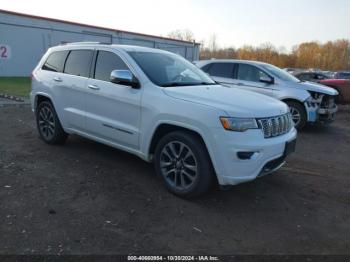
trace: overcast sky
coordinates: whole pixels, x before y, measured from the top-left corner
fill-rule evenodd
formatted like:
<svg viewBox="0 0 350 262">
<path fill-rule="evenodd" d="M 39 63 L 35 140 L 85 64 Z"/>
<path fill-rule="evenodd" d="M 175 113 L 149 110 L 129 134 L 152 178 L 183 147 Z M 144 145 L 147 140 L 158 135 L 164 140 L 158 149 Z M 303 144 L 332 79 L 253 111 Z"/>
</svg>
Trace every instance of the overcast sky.
<svg viewBox="0 0 350 262">
<path fill-rule="evenodd" d="M 256 45 L 269 42 L 278 47 L 284 46 L 288 49 L 301 42 L 316 40 L 323 42 L 343 38 L 350 38 L 350 0 L 171 0 L 126 0 L 106 0 L 90 1 L 58 0 L 54 1 L 46 0 L 1 0 L 0 9 L 20 12 L 101 26 L 111 27 L 117 29 L 165 36 L 169 32 L 176 29 L 190 29 L 194 34 L 197 41 L 208 40 L 210 35 L 216 33 L 219 46 L 224 47 L 230 46 L 239 47 L 245 44 Z"/>
</svg>

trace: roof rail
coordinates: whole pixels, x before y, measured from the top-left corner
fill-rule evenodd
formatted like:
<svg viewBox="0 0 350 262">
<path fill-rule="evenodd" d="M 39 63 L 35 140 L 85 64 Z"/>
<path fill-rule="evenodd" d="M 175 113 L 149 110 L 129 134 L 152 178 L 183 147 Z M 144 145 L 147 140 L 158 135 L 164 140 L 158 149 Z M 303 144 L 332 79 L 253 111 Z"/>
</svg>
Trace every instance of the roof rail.
<svg viewBox="0 0 350 262">
<path fill-rule="evenodd" d="M 84 45 L 99 44 L 111 44 L 109 43 L 98 42 L 94 42 L 84 41 L 86 42 L 82 41 L 84 42 L 70 42 L 60 44 L 62 45 Z"/>
</svg>

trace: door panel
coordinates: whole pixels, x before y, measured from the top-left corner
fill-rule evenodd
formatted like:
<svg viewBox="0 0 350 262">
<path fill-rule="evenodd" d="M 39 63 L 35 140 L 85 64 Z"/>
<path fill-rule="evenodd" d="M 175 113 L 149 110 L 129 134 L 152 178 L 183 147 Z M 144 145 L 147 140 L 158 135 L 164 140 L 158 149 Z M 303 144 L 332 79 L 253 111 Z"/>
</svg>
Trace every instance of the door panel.
<svg viewBox="0 0 350 262">
<path fill-rule="evenodd" d="M 41 74 L 48 84 L 55 100 L 55 108 L 60 118 L 62 125 L 66 128 L 73 128 L 79 130 L 85 130 L 85 104 L 84 95 L 87 81 L 86 74 L 81 76 L 76 76 L 82 73 L 81 70 L 89 70 L 91 60 L 93 51 L 91 50 L 86 50 L 82 52 L 78 50 L 71 51 L 66 50 L 62 51 L 56 51 L 50 54 L 42 67 Z M 84 66 L 75 64 L 82 59 Z M 67 63 L 69 57 L 69 62 L 66 71 L 65 67 Z M 71 56 L 69 55 L 73 52 L 75 53 Z"/>
<path fill-rule="evenodd" d="M 140 110 L 141 96 L 142 89 L 134 89 L 129 86 L 115 84 L 108 81 L 111 71 L 116 70 L 124 70 L 128 68 L 124 62 L 114 53 L 100 50 L 97 55 L 94 77 L 101 79 L 89 79 L 87 84 L 86 101 L 86 123 L 88 132 L 97 137 L 121 145 L 131 147 L 137 149 L 139 145 L 139 128 L 141 112 Z"/>
<path fill-rule="evenodd" d="M 252 65 L 244 64 L 238 64 L 237 74 L 236 79 L 237 77 L 237 82 L 235 83 L 239 86 L 237 87 L 244 89 L 244 90 L 248 90 L 271 96 L 273 95 L 273 89 L 271 84 L 260 82 L 260 78 L 263 77 L 269 77 L 267 74 L 258 68 Z"/>
<path fill-rule="evenodd" d="M 65 74 L 61 74 L 60 78 L 62 81 L 58 90 L 59 94 L 61 98 L 60 100 L 62 103 L 63 112 L 65 116 L 66 122 L 68 128 L 73 128 L 79 130 L 84 131 L 86 127 L 85 124 L 85 94 L 86 88 L 87 78 Z"/>
<path fill-rule="evenodd" d="M 93 79 L 88 79 L 88 86 L 94 86 L 95 89 L 91 89 L 87 91 L 86 100 L 86 123 L 89 133 L 106 140 L 117 143 L 121 145 L 130 146 L 134 148 L 138 147 L 139 128 L 140 118 L 140 105 L 141 93 L 140 89 L 134 89 L 130 87 L 115 84 Z"/>
<path fill-rule="evenodd" d="M 62 87 L 60 90 L 62 96 L 62 100 L 64 111 L 64 113 L 66 116 L 68 127 L 73 128 L 77 130 L 84 131 L 86 130 L 85 115 L 85 97 L 87 80 L 89 75 L 93 52 L 93 50 L 72 50 L 70 51 L 66 60 L 63 72 L 59 78 L 54 81 L 60 81 Z"/>
</svg>

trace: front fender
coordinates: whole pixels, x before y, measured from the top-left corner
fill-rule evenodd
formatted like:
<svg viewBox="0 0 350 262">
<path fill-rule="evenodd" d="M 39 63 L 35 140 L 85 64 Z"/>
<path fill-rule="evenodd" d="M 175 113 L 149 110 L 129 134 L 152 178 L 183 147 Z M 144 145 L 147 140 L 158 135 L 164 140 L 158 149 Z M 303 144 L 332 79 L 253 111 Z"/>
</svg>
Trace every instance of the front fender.
<svg viewBox="0 0 350 262">
<path fill-rule="evenodd" d="M 310 97 L 310 93 L 308 91 L 304 90 L 299 90 L 297 89 L 293 90 L 289 88 L 288 89 L 276 90 L 273 91 L 275 97 L 280 100 L 282 101 L 291 100 L 295 100 L 300 102 L 303 103 Z"/>
</svg>

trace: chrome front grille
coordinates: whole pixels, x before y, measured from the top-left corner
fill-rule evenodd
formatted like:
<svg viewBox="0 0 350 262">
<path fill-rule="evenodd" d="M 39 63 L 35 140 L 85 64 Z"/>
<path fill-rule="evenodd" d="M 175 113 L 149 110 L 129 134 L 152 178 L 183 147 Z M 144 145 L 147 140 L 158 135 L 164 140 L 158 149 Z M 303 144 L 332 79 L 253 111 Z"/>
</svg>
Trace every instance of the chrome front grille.
<svg viewBox="0 0 350 262">
<path fill-rule="evenodd" d="M 293 125 L 290 113 L 274 117 L 259 119 L 258 120 L 259 126 L 262 130 L 265 138 L 269 138 L 279 136 L 285 134 L 289 132 L 293 126 Z"/>
</svg>

